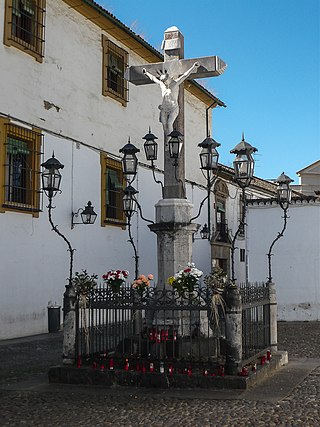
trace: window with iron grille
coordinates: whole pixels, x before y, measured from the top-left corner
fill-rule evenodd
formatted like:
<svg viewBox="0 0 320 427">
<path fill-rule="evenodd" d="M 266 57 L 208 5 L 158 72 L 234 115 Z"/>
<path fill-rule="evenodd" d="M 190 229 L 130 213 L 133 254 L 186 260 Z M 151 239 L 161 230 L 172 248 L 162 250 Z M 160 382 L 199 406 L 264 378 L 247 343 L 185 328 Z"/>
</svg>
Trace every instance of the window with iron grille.
<svg viewBox="0 0 320 427">
<path fill-rule="evenodd" d="M 5 0 L 5 14 L 4 37 L 4 44 L 8 46 L 13 46 L 26 52 L 34 57 L 37 61 L 42 62 L 44 52 L 45 12 L 46 0 Z"/>
<path fill-rule="evenodd" d="M 2 212 L 8 210 L 36 213 L 40 211 L 39 203 L 40 197 L 40 163 L 42 136 L 40 132 L 28 129 L 12 124 L 7 121 L 2 120 L 0 123 L 1 147 L 1 154 L 0 156 L 1 164 L 0 185 L 1 183 L 0 200 L 0 208 Z"/>
<path fill-rule="evenodd" d="M 101 156 L 102 176 L 102 207 L 101 211 L 102 215 L 102 225 L 113 225 L 124 226 L 126 221 L 124 216 L 122 199 L 123 195 L 124 181 L 121 162 L 102 154 Z"/>
<path fill-rule="evenodd" d="M 109 40 L 108 40 L 106 36 L 102 35 L 103 57 L 103 88 L 102 86 L 103 95 L 112 97 L 118 101 L 123 105 L 126 106 L 128 99 L 128 83 L 125 77 L 125 72 L 128 65 L 128 53 Z"/>
</svg>

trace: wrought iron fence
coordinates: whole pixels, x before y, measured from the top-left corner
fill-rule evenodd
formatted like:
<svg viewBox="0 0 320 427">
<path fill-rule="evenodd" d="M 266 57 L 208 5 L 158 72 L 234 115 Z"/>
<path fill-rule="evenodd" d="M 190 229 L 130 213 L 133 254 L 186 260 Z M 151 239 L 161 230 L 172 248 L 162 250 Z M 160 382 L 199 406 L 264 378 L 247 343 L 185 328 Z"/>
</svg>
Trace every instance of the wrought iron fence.
<svg viewBox="0 0 320 427">
<path fill-rule="evenodd" d="M 242 360 L 243 364 L 247 363 L 252 359 L 256 358 L 259 354 L 265 352 L 270 346 L 270 306 L 269 289 L 267 284 L 255 282 L 256 283 L 240 284 L 240 290 L 242 305 L 242 343 L 243 353 Z"/>
<path fill-rule="evenodd" d="M 128 369 L 133 366 L 137 370 L 161 370 L 162 366 L 170 370 L 170 366 L 177 371 L 190 370 L 204 370 L 215 372 L 222 363 L 220 349 L 220 338 L 224 333 L 224 324 L 221 307 L 212 307 L 212 290 L 208 287 L 198 287 L 193 292 L 182 295 L 178 295 L 174 290 L 153 288 L 147 290 L 143 295 L 139 295 L 136 290 L 126 287 L 121 288 L 118 293 L 114 293 L 110 288 L 102 286 L 93 291 L 85 302 L 79 303 L 77 313 L 77 358 L 90 364 L 109 369 L 117 368 Z M 217 318 L 215 311 L 220 312 Z"/>
<path fill-rule="evenodd" d="M 145 371 L 162 370 L 187 373 L 191 370 L 195 372 L 220 372 L 225 361 L 224 347 L 225 329 L 224 310 L 222 306 L 213 304 L 213 292 L 210 286 L 202 286 L 187 294 L 179 295 L 174 290 L 153 288 L 147 290 L 143 295 L 139 295 L 136 290 L 128 287 L 121 288 L 116 294 L 108 287 L 103 285 L 93 291 L 85 301 L 80 299 L 78 303 L 76 333 L 76 360 L 104 369 L 131 369 Z M 264 283 L 240 284 L 240 291 L 242 302 L 242 365 L 251 362 L 270 347 L 270 307 L 268 286 Z"/>
</svg>

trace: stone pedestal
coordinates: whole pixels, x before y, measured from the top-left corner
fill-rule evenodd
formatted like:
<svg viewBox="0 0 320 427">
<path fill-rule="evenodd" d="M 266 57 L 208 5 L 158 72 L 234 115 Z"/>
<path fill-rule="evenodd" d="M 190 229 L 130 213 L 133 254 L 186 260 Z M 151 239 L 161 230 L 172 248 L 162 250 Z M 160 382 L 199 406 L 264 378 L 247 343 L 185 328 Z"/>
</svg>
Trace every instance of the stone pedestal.
<svg viewBox="0 0 320 427">
<path fill-rule="evenodd" d="M 75 353 L 76 331 L 76 311 L 75 313 L 76 305 L 76 295 L 74 289 L 72 285 L 68 285 L 64 294 L 63 309 L 64 313 L 63 330 L 63 365 L 71 365 L 75 363 Z"/>
<path fill-rule="evenodd" d="M 150 230 L 157 234 L 158 271 L 158 282 L 157 286 L 164 287 L 170 287 L 167 283 L 167 279 L 178 271 L 187 266 L 188 262 L 191 262 L 192 254 L 192 237 L 199 227 L 197 224 L 190 224 L 191 212 L 193 206 L 187 199 L 162 199 L 155 205 L 156 211 L 156 223 L 149 226 Z"/>
<path fill-rule="evenodd" d="M 158 278 L 157 287 L 164 288 L 162 287 L 171 288 L 167 282 L 168 278 L 187 266 L 188 262 L 191 262 L 192 254 L 192 237 L 198 228 L 198 224 L 190 224 L 191 213 L 193 205 L 185 199 L 171 199 L 162 199 L 155 205 L 156 211 L 156 223 L 149 226 L 150 230 L 157 234 L 158 273 Z M 177 318 L 177 313 L 169 312 L 158 312 L 157 317 L 154 321 L 159 325 L 181 327 L 181 319 Z"/>
<path fill-rule="evenodd" d="M 270 309 L 270 338 L 271 352 L 273 353 L 277 352 L 277 305 L 276 290 L 275 283 L 271 282 L 268 282 L 269 291 Z"/>
<path fill-rule="evenodd" d="M 225 300 L 226 306 L 225 316 L 226 322 L 226 373 L 229 375 L 236 375 L 238 374 L 242 359 L 242 316 L 241 297 L 238 288 L 232 285 L 229 285 L 226 290 Z"/>
</svg>

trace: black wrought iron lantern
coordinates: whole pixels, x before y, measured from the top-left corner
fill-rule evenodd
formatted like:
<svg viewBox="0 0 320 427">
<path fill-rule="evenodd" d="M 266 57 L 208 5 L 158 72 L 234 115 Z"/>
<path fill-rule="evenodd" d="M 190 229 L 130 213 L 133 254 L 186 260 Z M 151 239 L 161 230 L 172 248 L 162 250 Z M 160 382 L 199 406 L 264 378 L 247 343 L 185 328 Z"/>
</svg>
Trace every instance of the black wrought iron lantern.
<svg viewBox="0 0 320 427">
<path fill-rule="evenodd" d="M 202 150 L 199 156 L 200 156 L 201 169 L 203 170 L 212 171 L 217 169 L 219 154 L 216 148 L 220 146 L 221 144 L 217 142 L 212 138 L 208 137 L 197 146 L 202 148 Z"/>
<path fill-rule="evenodd" d="M 208 224 L 204 224 L 204 225 L 200 231 L 200 235 L 201 239 L 205 240 L 206 239 L 208 240 L 210 236 L 210 231 L 207 225 Z"/>
<path fill-rule="evenodd" d="M 128 143 L 118 151 L 124 155 L 122 159 L 122 163 L 123 171 L 124 175 L 128 175 L 128 176 L 132 175 L 133 177 L 136 175 L 137 171 L 138 160 L 136 154 L 136 153 L 140 151 L 140 150 L 130 143 L 130 139 L 129 137 Z"/>
<path fill-rule="evenodd" d="M 80 216 L 81 214 L 82 223 L 85 224 L 94 224 L 95 221 L 97 217 L 97 215 L 94 211 L 91 201 L 88 201 L 88 202 L 84 209 L 81 213 Z"/>
<path fill-rule="evenodd" d="M 293 180 L 283 172 L 277 179 L 275 182 L 278 184 L 277 190 L 277 194 L 278 202 L 282 205 L 287 206 L 289 205 L 291 201 L 292 191 L 290 187 L 290 183 L 294 181 Z"/>
<path fill-rule="evenodd" d="M 136 205 L 136 201 L 135 196 L 138 192 L 133 186 L 129 185 L 124 189 L 123 204 L 123 210 L 127 218 L 131 218 L 135 211 Z"/>
<path fill-rule="evenodd" d="M 94 224 L 95 221 L 97 217 L 97 215 L 94 210 L 91 201 L 88 201 L 87 205 L 83 208 L 79 208 L 77 212 L 72 212 L 71 229 L 73 229 L 75 224 Z M 79 213 L 80 214 L 82 222 L 75 222 L 74 219 L 79 217 Z"/>
<path fill-rule="evenodd" d="M 170 158 L 174 159 L 178 159 L 182 147 L 183 141 L 182 136 L 183 136 L 179 131 L 175 130 L 174 130 L 167 136 L 170 137 L 170 138 L 168 142 L 169 148 L 169 152 Z"/>
<path fill-rule="evenodd" d="M 61 175 L 59 170 L 64 168 L 64 165 L 60 163 L 58 159 L 56 159 L 53 151 L 52 157 L 45 162 L 41 164 L 44 169 L 41 175 L 42 183 L 42 188 L 47 196 L 50 198 L 54 197 L 59 190 L 60 192 Z"/>
<path fill-rule="evenodd" d="M 151 129 L 149 127 L 149 132 L 141 139 L 145 139 L 144 147 L 146 158 L 149 161 L 153 161 L 157 160 L 158 145 L 156 141 L 154 140 L 158 139 L 155 135 L 151 133 Z"/>
<path fill-rule="evenodd" d="M 240 187 L 244 188 L 249 186 L 253 176 L 254 172 L 254 159 L 251 155 L 259 150 L 248 143 L 244 139 L 244 135 L 242 135 L 242 139 L 240 143 L 233 149 L 229 152 L 236 154 L 236 158 L 233 163 L 234 167 L 235 180 Z"/>
</svg>

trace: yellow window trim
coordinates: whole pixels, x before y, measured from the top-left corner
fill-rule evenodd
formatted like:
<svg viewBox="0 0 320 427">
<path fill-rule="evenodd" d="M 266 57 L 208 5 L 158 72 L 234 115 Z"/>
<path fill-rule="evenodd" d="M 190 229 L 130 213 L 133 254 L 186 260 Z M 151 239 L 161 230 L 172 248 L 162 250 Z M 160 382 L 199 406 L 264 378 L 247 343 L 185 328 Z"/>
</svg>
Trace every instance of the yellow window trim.
<svg viewBox="0 0 320 427">
<path fill-rule="evenodd" d="M 42 63 L 44 55 L 44 37 L 46 5 L 46 0 L 35 0 L 37 4 L 36 11 L 37 9 L 37 16 L 35 20 L 37 25 L 37 29 L 35 33 L 36 39 L 36 46 L 34 47 L 26 42 L 25 43 L 22 39 L 20 43 L 18 36 L 14 40 L 12 33 L 12 18 L 13 0 L 5 0 L 5 7 L 4 30 L 4 44 L 9 47 L 14 47 L 28 54 L 36 59 L 36 61 Z"/>
<path fill-rule="evenodd" d="M 110 226 L 114 226 L 119 227 L 126 230 L 126 218 L 123 212 L 121 220 L 111 219 L 107 219 L 106 210 L 106 181 L 105 176 L 107 167 L 110 166 L 112 160 L 112 168 L 122 172 L 122 166 L 120 161 L 115 160 L 104 153 L 100 153 L 101 175 L 101 227 Z M 125 180 L 123 177 L 123 186 L 125 186 Z"/>
<path fill-rule="evenodd" d="M 34 127 L 30 130 L 18 125 L 11 123 L 9 119 L 4 118 L 0 118 L 0 213 L 3 213 L 7 211 L 30 214 L 34 217 L 38 219 L 40 210 L 40 159 L 42 139 L 42 135 L 39 129 Z M 24 130 L 24 139 L 34 142 L 35 148 L 33 155 L 34 164 L 32 181 L 34 184 L 32 191 L 32 197 L 31 204 L 19 207 L 12 206 L 12 207 L 5 203 L 4 187 L 5 185 L 5 173 L 6 153 L 7 127 L 9 125 L 15 128 Z"/>
<path fill-rule="evenodd" d="M 102 33 L 102 56 L 103 54 L 102 63 L 102 95 L 110 97 L 121 103 L 125 107 L 128 102 L 127 96 L 128 92 L 128 83 L 124 76 L 124 96 L 119 95 L 117 92 L 112 90 L 107 84 L 106 70 L 108 65 L 108 60 L 109 44 L 113 44 L 117 49 L 123 58 L 124 64 L 126 68 L 128 61 L 128 53 L 123 49 L 118 46 L 110 40 L 104 35 Z"/>
</svg>

